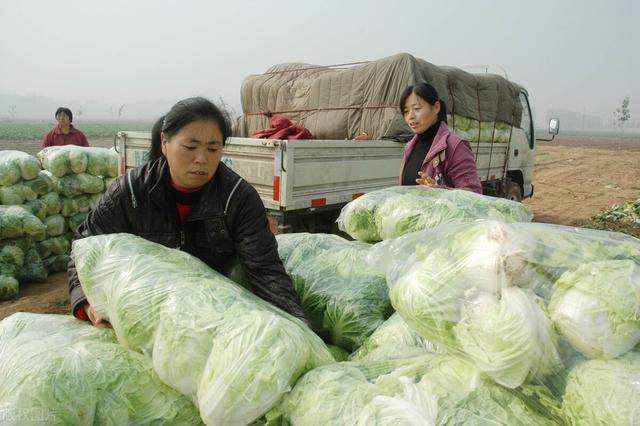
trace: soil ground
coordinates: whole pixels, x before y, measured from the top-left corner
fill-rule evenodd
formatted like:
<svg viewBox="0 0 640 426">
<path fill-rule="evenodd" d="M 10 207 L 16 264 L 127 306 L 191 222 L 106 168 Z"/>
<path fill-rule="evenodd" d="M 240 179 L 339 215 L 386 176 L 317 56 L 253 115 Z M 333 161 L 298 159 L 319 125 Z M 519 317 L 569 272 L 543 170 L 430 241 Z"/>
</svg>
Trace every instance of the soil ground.
<svg viewBox="0 0 640 426">
<path fill-rule="evenodd" d="M 534 177 L 535 192 L 532 198 L 525 200 L 525 204 L 531 208 L 535 217 L 533 221 L 565 225 L 578 226 L 588 223 L 589 219 L 615 204 L 620 204 L 640 198 L 640 139 L 611 139 L 580 137 L 560 137 L 551 142 L 538 142 L 536 166 Z M 21 285 L 19 299 L 0 302 L 0 319 L 19 311 L 43 313 L 69 313 L 66 272 L 50 275 L 48 282 Z M 40 141 L 0 141 L 0 149 L 18 149 L 35 154 L 40 148 Z M 112 139 L 91 140 L 93 146 L 112 147 Z"/>
</svg>

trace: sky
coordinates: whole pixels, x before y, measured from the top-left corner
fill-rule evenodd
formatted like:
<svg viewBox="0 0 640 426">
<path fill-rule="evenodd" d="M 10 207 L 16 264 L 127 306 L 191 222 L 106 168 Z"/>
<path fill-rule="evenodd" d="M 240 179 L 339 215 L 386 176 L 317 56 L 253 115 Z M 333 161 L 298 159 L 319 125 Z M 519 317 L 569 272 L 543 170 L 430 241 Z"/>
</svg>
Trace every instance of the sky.
<svg viewBox="0 0 640 426">
<path fill-rule="evenodd" d="M 87 116 L 107 104 L 123 107 L 123 117 L 146 114 L 152 117 L 162 114 L 176 101 L 196 94 L 225 102 L 237 114 L 241 114 L 240 87 L 245 76 L 262 73 L 275 63 L 300 62 L 324 65 L 373 60 L 404 52 L 438 65 L 498 64 L 507 72 L 508 78 L 527 88 L 538 121 L 542 120 L 549 109 L 567 109 L 610 120 L 626 95 L 630 97 L 631 118 L 640 120 L 640 2 L 632 0 L 580 1 L 451 0 L 447 1 L 411 0 L 394 1 L 334 0 L 311 1 L 187 0 L 112 0 L 99 2 L 87 0 L 0 0 L 0 117 L 7 115 L 7 103 L 26 98 L 68 103 L 73 110 L 81 105 Z M 14 113 L 28 115 L 28 105 Z"/>
</svg>

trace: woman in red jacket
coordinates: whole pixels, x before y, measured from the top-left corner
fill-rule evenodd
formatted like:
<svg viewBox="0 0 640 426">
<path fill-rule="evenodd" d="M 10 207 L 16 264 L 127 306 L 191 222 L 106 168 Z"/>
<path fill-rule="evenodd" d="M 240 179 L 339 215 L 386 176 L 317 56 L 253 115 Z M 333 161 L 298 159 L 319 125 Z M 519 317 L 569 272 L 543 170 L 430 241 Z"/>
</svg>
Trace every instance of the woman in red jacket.
<svg viewBox="0 0 640 426">
<path fill-rule="evenodd" d="M 43 149 L 50 146 L 74 145 L 88 147 L 89 144 L 85 135 L 71 124 L 73 120 L 73 115 L 70 109 L 65 107 L 60 107 L 56 110 L 55 117 L 58 125 L 52 129 L 43 136 L 42 147 Z"/>
<path fill-rule="evenodd" d="M 406 145 L 400 172 L 400 184 L 405 185 L 424 185 L 434 187 L 463 189 L 482 194 L 481 182 L 477 170 L 474 155 L 468 143 L 460 138 L 447 127 L 446 105 L 439 97 L 437 91 L 432 85 L 423 82 L 406 88 L 401 97 L 399 106 L 405 121 L 415 135 Z"/>
</svg>

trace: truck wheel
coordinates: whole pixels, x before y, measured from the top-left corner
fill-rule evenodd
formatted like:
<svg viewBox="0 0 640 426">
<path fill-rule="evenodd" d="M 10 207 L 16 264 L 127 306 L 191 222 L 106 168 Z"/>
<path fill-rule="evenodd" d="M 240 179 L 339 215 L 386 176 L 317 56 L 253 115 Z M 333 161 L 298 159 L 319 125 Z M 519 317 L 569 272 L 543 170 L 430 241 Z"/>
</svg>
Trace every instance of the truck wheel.
<svg viewBox="0 0 640 426">
<path fill-rule="evenodd" d="M 518 182 L 511 182 L 509 189 L 506 195 L 506 198 L 513 201 L 521 202 L 522 200 L 522 190 Z"/>
</svg>

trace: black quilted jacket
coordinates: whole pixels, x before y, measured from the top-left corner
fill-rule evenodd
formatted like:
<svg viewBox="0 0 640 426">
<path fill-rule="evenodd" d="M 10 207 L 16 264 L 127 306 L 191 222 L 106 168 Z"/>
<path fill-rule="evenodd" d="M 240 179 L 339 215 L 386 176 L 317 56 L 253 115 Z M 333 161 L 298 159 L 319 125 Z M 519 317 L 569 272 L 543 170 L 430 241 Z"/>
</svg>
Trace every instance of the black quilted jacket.
<svg viewBox="0 0 640 426">
<path fill-rule="evenodd" d="M 277 243 L 269 229 L 264 207 L 256 190 L 221 162 L 213 179 L 204 187 L 199 202 L 195 205 L 184 224 L 180 222 L 171 187 L 166 160 L 162 157 L 130 171 L 113 183 L 98 205 L 89 215 L 79 230 L 79 238 L 95 235 L 123 232 L 134 234 L 172 248 L 178 248 L 197 257 L 219 272 L 227 275 L 237 258 L 243 265 L 253 292 L 263 299 L 299 318 L 305 318 L 300 302 L 278 256 Z M 69 288 L 72 312 L 86 299 L 77 276 L 73 257 L 69 265 Z"/>
</svg>

